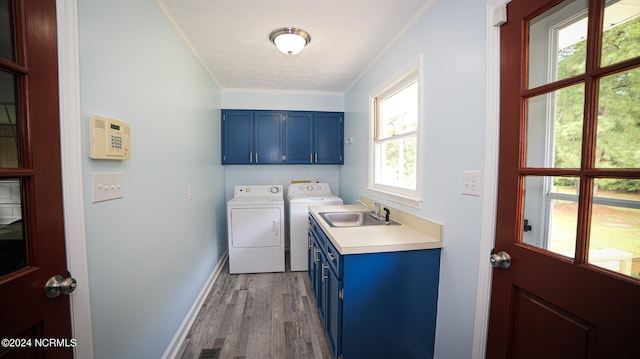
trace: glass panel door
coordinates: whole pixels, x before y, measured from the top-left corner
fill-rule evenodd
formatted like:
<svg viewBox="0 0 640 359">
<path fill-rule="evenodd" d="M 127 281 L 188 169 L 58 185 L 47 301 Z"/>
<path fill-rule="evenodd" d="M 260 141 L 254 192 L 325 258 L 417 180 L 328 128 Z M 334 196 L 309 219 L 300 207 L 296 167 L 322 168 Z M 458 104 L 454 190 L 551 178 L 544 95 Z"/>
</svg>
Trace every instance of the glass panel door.
<svg viewBox="0 0 640 359">
<path fill-rule="evenodd" d="M 25 166 L 23 149 L 25 134 L 23 128 L 26 114 L 21 113 L 20 106 L 27 97 L 22 85 L 28 70 L 17 61 L 16 51 L 14 9 L 14 3 L 7 0 L 0 0 L 0 57 L 3 61 L 0 65 L 0 277 L 11 273 L 29 265 L 29 258 L 26 225 L 25 185 L 32 176 L 34 171 Z"/>
<path fill-rule="evenodd" d="M 630 0 L 591 2 L 584 0 L 566 0 L 547 9 L 529 21 L 527 51 L 528 65 L 528 89 L 524 90 L 522 99 L 525 117 L 523 152 L 520 174 L 522 186 L 522 226 L 519 242 L 563 257 L 577 264 L 587 264 L 638 279 L 640 271 L 640 1 Z M 600 51 L 592 51 L 598 44 Z"/>
</svg>

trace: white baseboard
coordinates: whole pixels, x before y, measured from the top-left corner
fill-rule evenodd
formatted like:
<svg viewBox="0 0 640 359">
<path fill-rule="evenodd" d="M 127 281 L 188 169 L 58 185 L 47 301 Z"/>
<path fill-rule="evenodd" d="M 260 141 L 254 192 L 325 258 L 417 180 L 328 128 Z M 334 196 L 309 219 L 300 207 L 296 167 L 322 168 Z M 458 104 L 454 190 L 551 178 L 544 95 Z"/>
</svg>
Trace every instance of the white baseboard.
<svg viewBox="0 0 640 359">
<path fill-rule="evenodd" d="M 164 359 L 172 359 L 176 358 L 186 337 L 194 322 L 211 289 L 218 278 L 228 259 L 228 252 L 225 252 L 214 269 L 186 316 L 171 342 L 165 351 L 162 357 Z"/>
</svg>

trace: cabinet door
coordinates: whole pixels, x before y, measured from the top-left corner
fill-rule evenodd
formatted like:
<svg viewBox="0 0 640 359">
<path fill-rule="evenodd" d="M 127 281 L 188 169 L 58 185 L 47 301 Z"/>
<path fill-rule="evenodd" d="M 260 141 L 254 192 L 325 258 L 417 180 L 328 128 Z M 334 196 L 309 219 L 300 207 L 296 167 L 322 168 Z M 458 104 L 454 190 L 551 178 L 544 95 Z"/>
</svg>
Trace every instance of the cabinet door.
<svg viewBox="0 0 640 359">
<path fill-rule="evenodd" d="M 326 296 L 328 280 L 327 280 L 330 269 L 324 254 L 323 252 L 320 252 L 318 257 L 319 257 L 317 272 L 318 282 L 318 292 L 316 297 L 318 306 L 319 313 L 324 325 L 326 322 L 326 318 L 327 298 Z"/>
<path fill-rule="evenodd" d="M 343 113 L 332 112 L 315 113 L 314 156 L 314 162 L 320 164 L 343 164 L 343 142 L 344 138 L 343 131 L 344 126 L 343 119 Z"/>
<path fill-rule="evenodd" d="M 285 162 L 293 164 L 309 164 L 313 162 L 312 151 L 312 132 L 313 114 L 309 112 L 287 112 L 285 122 Z"/>
<path fill-rule="evenodd" d="M 330 346 L 336 359 L 341 354 L 341 342 L 342 320 L 342 301 L 340 293 L 343 287 L 343 282 L 337 278 L 335 271 L 331 268 L 327 270 L 327 278 L 324 280 L 327 282 L 325 296 L 326 297 L 325 304 L 325 328 Z"/>
<path fill-rule="evenodd" d="M 283 116 L 282 112 L 274 111 L 261 111 L 255 113 L 255 155 L 254 162 L 257 164 L 275 164 L 283 162 Z"/>
<path fill-rule="evenodd" d="M 249 111 L 232 111 L 222 110 L 222 164 L 248 164 L 252 163 L 253 155 L 253 112 Z"/>
<path fill-rule="evenodd" d="M 317 270 L 318 252 L 319 248 L 315 239 L 315 235 L 310 226 L 309 231 L 309 236 L 310 246 L 309 250 L 308 273 L 314 295 L 317 302 L 317 289 L 316 291 L 317 283 Z"/>
<path fill-rule="evenodd" d="M 316 255 L 315 254 L 315 248 L 314 244 L 315 242 L 315 238 L 312 229 L 310 224 L 308 227 L 308 239 L 309 243 L 308 248 L 308 275 L 313 288 L 314 283 L 315 273 L 314 263 Z"/>
</svg>

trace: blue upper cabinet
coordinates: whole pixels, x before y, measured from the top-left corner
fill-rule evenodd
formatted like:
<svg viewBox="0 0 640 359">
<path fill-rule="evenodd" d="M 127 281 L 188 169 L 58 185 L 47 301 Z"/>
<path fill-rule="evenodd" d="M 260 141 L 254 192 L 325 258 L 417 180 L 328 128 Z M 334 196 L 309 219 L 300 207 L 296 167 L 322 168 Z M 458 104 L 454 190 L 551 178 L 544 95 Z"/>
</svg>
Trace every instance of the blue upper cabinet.
<svg viewBox="0 0 640 359">
<path fill-rule="evenodd" d="M 253 140 L 253 130 L 254 112 L 250 111 L 230 111 L 222 110 L 222 137 L 221 141 L 222 149 L 222 164 L 246 164 L 253 163 L 253 155 L 254 151 Z"/>
<path fill-rule="evenodd" d="M 344 129 L 344 113 L 332 112 L 315 112 L 314 135 L 314 163 L 321 164 L 344 164 L 343 156 L 344 152 L 344 137 L 343 133 Z"/>
<path fill-rule="evenodd" d="M 250 110 L 222 110 L 222 164 L 343 164 L 343 140 L 344 116 L 342 112 L 282 111 Z"/>
<path fill-rule="evenodd" d="M 313 163 L 313 143 L 312 138 L 313 122 L 314 116 L 313 112 L 287 112 L 285 120 L 285 162 L 289 164 L 309 164 Z"/>
<path fill-rule="evenodd" d="M 276 164 L 283 163 L 283 126 L 284 116 L 282 112 L 274 111 L 257 111 L 255 114 L 255 154 L 254 163 L 259 164 Z"/>
</svg>

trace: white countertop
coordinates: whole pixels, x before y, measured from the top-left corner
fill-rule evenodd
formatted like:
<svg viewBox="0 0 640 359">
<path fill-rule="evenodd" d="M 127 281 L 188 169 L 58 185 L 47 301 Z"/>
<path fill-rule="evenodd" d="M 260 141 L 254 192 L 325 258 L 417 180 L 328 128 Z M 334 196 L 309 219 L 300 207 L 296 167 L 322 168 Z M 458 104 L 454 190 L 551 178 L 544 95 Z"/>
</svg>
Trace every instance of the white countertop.
<svg viewBox="0 0 640 359">
<path fill-rule="evenodd" d="M 391 219 L 401 224 L 399 225 L 382 225 L 351 227 L 332 227 L 318 214 L 322 212 L 341 212 L 352 211 L 371 212 L 366 207 L 359 205 L 326 205 L 322 206 L 310 206 L 309 210 L 334 246 L 342 255 L 401 251 L 442 248 L 442 225 L 425 219 L 405 214 L 400 215 L 399 211 L 391 208 Z M 412 218 L 411 220 L 402 220 Z"/>
</svg>

